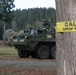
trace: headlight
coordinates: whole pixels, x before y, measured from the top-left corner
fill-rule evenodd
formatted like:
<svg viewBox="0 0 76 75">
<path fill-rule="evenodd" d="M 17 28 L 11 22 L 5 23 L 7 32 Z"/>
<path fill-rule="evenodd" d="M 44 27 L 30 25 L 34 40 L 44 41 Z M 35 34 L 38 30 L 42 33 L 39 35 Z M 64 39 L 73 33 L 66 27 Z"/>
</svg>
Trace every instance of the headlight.
<svg viewBox="0 0 76 75">
<path fill-rule="evenodd" d="M 21 39 L 20 42 L 24 42 L 24 39 Z"/>
<path fill-rule="evenodd" d="M 13 39 L 13 36 L 11 36 L 11 39 Z"/>
<path fill-rule="evenodd" d="M 27 36 L 24 37 L 27 38 Z"/>
<path fill-rule="evenodd" d="M 14 39 L 13 42 L 18 42 L 18 40 L 16 39 Z"/>
</svg>

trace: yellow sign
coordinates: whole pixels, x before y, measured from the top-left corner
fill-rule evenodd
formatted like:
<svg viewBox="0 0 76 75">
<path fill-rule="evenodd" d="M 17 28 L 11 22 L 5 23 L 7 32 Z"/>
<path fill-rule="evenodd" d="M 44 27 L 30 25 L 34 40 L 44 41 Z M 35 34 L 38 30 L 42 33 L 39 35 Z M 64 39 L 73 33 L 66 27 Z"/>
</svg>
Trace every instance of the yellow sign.
<svg viewBox="0 0 76 75">
<path fill-rule="evenodd" d="M 65 22 L 58 22 L 56 26 L 56 32 L 76 32 L 76 21 L 69 21 Z"/>
</svg>

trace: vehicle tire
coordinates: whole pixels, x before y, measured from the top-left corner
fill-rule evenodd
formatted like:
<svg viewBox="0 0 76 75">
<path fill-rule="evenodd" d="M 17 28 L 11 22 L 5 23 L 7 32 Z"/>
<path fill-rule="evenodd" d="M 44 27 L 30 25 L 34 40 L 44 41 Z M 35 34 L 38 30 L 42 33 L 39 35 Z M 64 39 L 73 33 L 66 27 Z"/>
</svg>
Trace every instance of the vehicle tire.
<svg viewBox="0 0 76 75">
<path fill-rule="evenodd" d="M 36 56 L 40 59 L 48 59 L 50 56 L 50 50 L 48 46 L 47 45 L 43 45 L 41 46 L 37 49 Z"/>
<path fill-rule="evenodd" d="M 36 58 L 37 58 L 36 55 L 36 53 L 35 52 L 31 52 L 31 57 Z"/>
<path fill-rule="evenodd" d="M 56 46 L 54 46 L 53 48 L 52 46 L 51 53 L 51 57 L 52 59 L 56 59 Z"/>
<path fill-rule="evenodd" d="M 29 51 L 18 50 L 18 56 L 21 58 L 28 58 L 30 55 Z"/>
</svg>

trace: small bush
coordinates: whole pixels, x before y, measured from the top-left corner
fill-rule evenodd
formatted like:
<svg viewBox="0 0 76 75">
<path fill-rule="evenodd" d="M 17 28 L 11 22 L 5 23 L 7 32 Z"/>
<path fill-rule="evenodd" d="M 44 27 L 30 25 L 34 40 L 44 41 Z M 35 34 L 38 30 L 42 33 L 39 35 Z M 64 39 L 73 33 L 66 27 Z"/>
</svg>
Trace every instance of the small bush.
<svg viewBox="0 0 76 75">
<path fill-rule="evenodd" d="M 11 42 L 10 41 L 6 41 L 5 44 L 5 46 L 9 46 L 12 47 L 13 46 Z"/>
<path fill-rule="evenodd" d="M 0 46 L 8 46 L 13 47 L 12 43 L 9 41 L 4 41 L 6 42 L 0 41 Z"/>
</svg>

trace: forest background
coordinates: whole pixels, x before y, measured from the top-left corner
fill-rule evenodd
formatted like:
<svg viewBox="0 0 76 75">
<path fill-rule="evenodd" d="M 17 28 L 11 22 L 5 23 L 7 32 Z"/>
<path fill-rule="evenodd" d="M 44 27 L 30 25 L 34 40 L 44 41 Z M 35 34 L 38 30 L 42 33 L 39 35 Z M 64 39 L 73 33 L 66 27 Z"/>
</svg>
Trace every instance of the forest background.
<svg viewBox="0 0 76 75">
<path fill-rule="evenodd" d="M 12 30 L 14 32 L 18 32 L 22 30 L 27 30 L 31 27 L 35 27 L 41 29 L 42 28 L 42 24 L 44 19 L 47 19 L 50 24 L 50 28 L 51 26 L 50 30 L 51 29 L 55 27 L 56 21 L 56 10 L 55 9 L 50 7 L 51 8 L 34 8 L 26 9 L 20 10 L 22 9 L 17 9 L 12 11 L 13 19 L 11 22 L 6 24 L 6 33 L 9 29 L 10 32 Z M 0 20 L 0 40 L 4 39 L 3 38 L 3 32 L 4 34 L 3 30 L 4 32 L 3 28 L 3 24 Z"/>
</svg>

